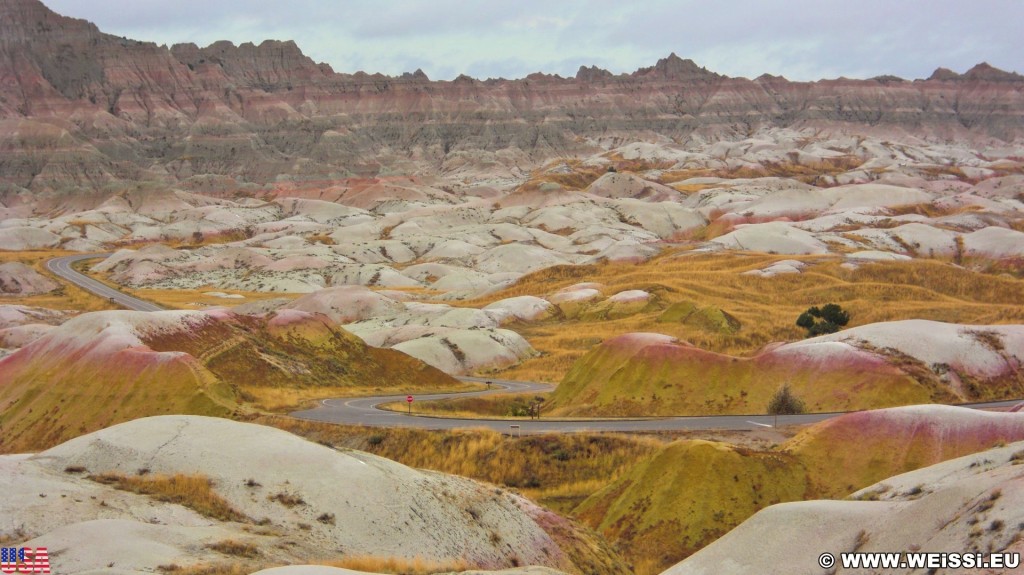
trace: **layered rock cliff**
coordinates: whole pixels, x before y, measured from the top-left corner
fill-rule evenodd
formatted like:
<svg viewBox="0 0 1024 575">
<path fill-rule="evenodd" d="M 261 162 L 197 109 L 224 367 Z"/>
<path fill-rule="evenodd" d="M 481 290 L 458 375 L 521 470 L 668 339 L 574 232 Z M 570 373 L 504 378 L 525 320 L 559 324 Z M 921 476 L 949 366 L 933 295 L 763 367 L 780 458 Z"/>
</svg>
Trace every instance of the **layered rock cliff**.
<svg viewBox="0 0 1024 575">
<path fill-rule="evenodd" d="M 442 174 L 467 160 L 491 162 L 514 174 L 552 156 L 593 151 L 600 138 L 667 136 L 675 140 L 744 137 L 763 127 L 817 128 L 858 133 L 909 133 L 926 139 L 1011 140 L 1024 136 L 1024 77 L 982 64 L 961 75 L 942 68 L 926 80 L 908 81 L 893 77 L 796 82 L 765 75 L 753 80 L 721 76 L 673 54 L 653 66 L 618 76 L 595 67 L 581 67 L 574 79 L 536 73 L 519 80 L 458 78 L 452 81 L 431 81 L 420 71 L 396 77 L 362 73 L 342 74 L 305 56 L 293 41 L 265 41 L 259 45 L 218 42 L 204 48 L 189 43 L 166 47 L 104 34 L 91 23 L 56 14 L 36 0 L 0 0 L 0 202 L 7 206 L 42 198 L 51 206 L 83 203 L 128 189 L 181 187 L 209 191 L 233 191 L 294 181 L 310 183 L 395 173 Z"/>
</svg>

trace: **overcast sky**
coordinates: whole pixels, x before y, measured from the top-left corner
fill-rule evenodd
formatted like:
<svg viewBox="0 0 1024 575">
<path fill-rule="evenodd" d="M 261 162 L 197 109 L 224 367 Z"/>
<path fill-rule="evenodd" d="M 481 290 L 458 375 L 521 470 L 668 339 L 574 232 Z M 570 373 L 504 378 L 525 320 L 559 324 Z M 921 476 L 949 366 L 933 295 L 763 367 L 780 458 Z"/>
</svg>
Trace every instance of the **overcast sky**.
<svg viewBox="0 0 1024 575">
<path fill-rule="evenodd" d="M 462 73 L 479 78 L 519 78 L 536 71 L 573 76 L 580 65 L 595 64 L 619 74 L 650 65 L 672 52 L 722 74 L 752 78 L 766 72 L 798 81 L 840 77 L 866 78 L 889 73 L 910 79 L 927 77 L 940 65 L 961 73 L 982 60 L 1005 70 L 1024 72 L 1024 0 L 692 0 L 630 2 L 622 0 L 464 0 L 348 0 L 42 0 L 56 12 L 93 21 L 105 32 L 165 44 L 192 42 L 204 46 L 218 40 L 258 43 L 265 39 L 294 40 L 308 56 L 341 72 L 367 71 L 395 75 L 421 68 L 431 79 L 451 79 Z"/>
</svg>

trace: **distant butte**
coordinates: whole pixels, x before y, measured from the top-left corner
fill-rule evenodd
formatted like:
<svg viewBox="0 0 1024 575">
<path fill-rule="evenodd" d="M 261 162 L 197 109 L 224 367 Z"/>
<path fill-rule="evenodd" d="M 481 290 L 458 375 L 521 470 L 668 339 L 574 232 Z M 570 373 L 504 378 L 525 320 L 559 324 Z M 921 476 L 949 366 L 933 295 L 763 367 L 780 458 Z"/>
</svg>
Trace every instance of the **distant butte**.
<svg viewBox="0 0 1024 575">
<path fill-rule="evenodd" d="M 401 173 L 438 174 L 446 158 L 458 153 L 521 155 L 522 167 L 535 166 L 551 157 L 593 153 L 595 138 L 628 136 L 642 131 L 676 140 L 741 137 L 763 128 L 824 129 L 880 135 L 909 132 L 932 141 L 1011 141 L 1024 135 L 1024 76 L 981 64 L 962 74 L 939 68 L 928 80 L 906 82 L 894 77 L 791 82 L 780 76 L 763 75 L 754 80 L 726 77 L 673 54 L 632 73 L 615 74 L 595 66 L 581 66 L 573 78 L 537 72 L 522 79 L 481 81 L 464 74 L 450 81 L 432 81 L 420 70 L 394 77 L 368 72 L 340 73 L 307 57 L 294 41 L 217 42 L 205 47 L 184 43 L 166 47 L 105 34 L 89 22 L 57 15 L 37 0 L 0 0 L 0 150 L 0 201 L 6 202 L 24 193 L 67 198 L 131 188 L 141 182 L 164 189 L 200 178 L 230 179 L 233 187 L 276 185 L 283 180 L 330 181 L 390 173 L 398 161 Z"/>
</svg>

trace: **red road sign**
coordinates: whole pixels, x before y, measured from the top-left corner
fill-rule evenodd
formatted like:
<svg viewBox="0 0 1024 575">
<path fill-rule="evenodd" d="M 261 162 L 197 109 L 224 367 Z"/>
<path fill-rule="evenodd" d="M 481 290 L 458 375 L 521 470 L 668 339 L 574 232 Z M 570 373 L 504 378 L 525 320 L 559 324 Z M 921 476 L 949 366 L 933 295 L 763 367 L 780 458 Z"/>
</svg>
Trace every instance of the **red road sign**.
<svg viewBox="0 0 1024 575">
<path fill-rule="evenodd" d="M 412 403 L 413 401 L 413 397 L 412 395 L 408 395 L 406 398 L 406 400 L 408 403 Z"/>
</svg>

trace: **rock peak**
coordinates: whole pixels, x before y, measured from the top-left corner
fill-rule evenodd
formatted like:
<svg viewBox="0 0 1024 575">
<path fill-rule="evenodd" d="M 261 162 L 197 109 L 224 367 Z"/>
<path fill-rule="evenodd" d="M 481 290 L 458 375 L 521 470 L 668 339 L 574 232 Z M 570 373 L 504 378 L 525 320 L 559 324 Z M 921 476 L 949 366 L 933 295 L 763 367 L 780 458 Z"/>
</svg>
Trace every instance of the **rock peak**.
<svg viewBox="0 0 1024 575">
<path fill-rule="evenodd" d="M 613 75 L 610 71 L 594 66 L 587 67 L 585 66 L 580 66 L 575 76 L 578 81 L 591 82 L 597 80 L 605 79 L 613 77 Z"/>
<path fill-rule="evenodd" d="M 429 78 L 421 68 L 417 68 L 413 73 L 406 72 L 401 75 L 402 79 L 413 81 L 429 82 L 431 80 Z"/>
<path fill-rule="evenodd" d="M 947 68 L 939 67 L 929 76 L 928 80 L 947 81 L 959 80 L 961 76 L 955 72 Z"/>
<path fill-rule="evenodd" d="M 998 82 L 1024 82 L 1024 76 L 1013 72 L 1008 72 L 995 67 L 986 62 L 982 62 L 974 66 L 962 75 L 946 68 L 937 68 L 929 78 L 929 80 L 952 81 L 975 81 Z"/>
<path fill-rule="evenodd" d="M 992 66 L 985 61 L 976 65 L 966 72 L 963 77 L 970 80 L 999 81 L 1011 81 L 1013 82 L 1024 81 L 1024 77 L 1019 74 L 1002 70 Z"/>
<path fill-rule="evenodd" d="M 673 52 L 668 57 L 661 59 L 652 67 L 642 68 L 633 74 L 634 76 L 659 78 L 669 80 L 699 81 L 720 78 L 718 74 L 709 71 L 705 68 L 697 65 L 693 60 L 680 58 Z"/>
</svg>

